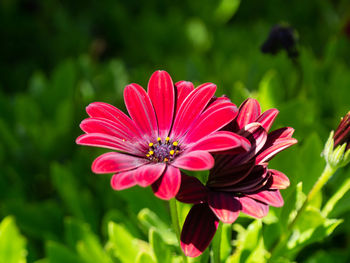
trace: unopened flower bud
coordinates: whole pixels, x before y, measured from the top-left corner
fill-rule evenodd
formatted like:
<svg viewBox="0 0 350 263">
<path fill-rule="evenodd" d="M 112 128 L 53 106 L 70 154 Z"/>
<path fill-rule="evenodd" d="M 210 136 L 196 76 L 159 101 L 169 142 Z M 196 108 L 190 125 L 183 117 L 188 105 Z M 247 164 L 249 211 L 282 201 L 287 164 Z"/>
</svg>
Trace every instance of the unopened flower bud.
<svg viewBox="0 0 350 263">
<path fill-rule="evenodd" d="M 338 127 L 335 132 L 332 131 L 326 144 L 323 153 L 323 155 L 329 165 L 335 168 L 339 168 L 347 165 L 350 161 L 350 111 L 342 118 Z"/>
<path fill-rule="evenodd" d="M 294 29 L 290 27 L 287 26 L 275 25 L 271 30 L 268 37 L 265 41 L 261 47 L 261 51 L 264 53 L 268 53 L 273 55 L 277 54 L 280 50 L 286 50 L 287 53 L 290 58 L 294 58 L 298 57 L 299 53 L 297 49 L 297 41 L 298 43 L 297 35 Z"/>
</svg>

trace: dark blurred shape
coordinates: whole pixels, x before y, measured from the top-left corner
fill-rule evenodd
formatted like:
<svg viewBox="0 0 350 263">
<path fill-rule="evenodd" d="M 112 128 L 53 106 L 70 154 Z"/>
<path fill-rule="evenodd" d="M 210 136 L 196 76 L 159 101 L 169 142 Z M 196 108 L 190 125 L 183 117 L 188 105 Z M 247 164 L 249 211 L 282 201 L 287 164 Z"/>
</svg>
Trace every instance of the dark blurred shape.
<svg viewBox="0 0 350 263">
<path fill-rule="evenodd" d="M 261 51 L 264 53 L 268 53 L 274 55 L 278 53 L 279 51 L 284 49 L 287 53 L 290 58 L 295 58 L 299 56 L 299 53 L 297 47 L 297 42 L 298 42 L 295 30 L 291 27 L 278 25 L 276 25 L 272 27 L 272 28 L 267 39 L 265 41 L 261 47 Z"/>
<path fill-rule="evenodd" d="M 344 33 L 347 37 L 349 40 L 350 38 L 350 18 L 345 24 L 344 29 L 343 27 Z"/>
</svg>

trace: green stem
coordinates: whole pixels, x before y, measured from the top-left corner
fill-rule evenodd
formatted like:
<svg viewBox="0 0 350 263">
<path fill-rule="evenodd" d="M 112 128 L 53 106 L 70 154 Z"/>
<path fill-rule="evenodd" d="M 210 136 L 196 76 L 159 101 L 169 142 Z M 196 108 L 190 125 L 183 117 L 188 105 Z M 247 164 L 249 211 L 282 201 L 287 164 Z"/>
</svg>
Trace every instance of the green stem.
<svg viewBox="0 0 350 263">
<path fill-rule="evenodd" d="M 329 215 L 329 214 L 333 209 L 336 204 L 346 193 L 346 192 L 350 190 L 350 178 L 347 178 L 337 192 L 331 197 L 322 210 L 322 215 L 326 217 Z"/>
<path fill-rule="evenodd" d="M 221 262 L 220 257 L 221 244 L 222 234 L 222 222 L 219 222 L 218 228 L 215 235 L 212 245 L 213 255 L 214 263 L 219 263 Z"/>
<path fill-rule="evenodd" d="M 280 237 L 280 238 L 276 244 L 271 248 L 270 253 L 271 253 L 270 258 L 271 259 L 275 258 L 278 254 L 281 249 L 283 248 L 290 237 L 293 229 L 298 220 L 305 210 L 307 206 L 309 203 L 322 188 L 327 182 L 334 173 L 335 173 L 336 169 L 327 164 L 324 170 L 321 175 L 308 194 L 305 200 L 292 221 L 288 224 L 287 229 Z"/>
<path fill-rule="evenodd" d="M 173 198 L 169 200 L 169 204 L 171 217 L 172 222 L 179 244 L 180 248 L 181 247 L 180 242 L 180 233 L 181 233 L 180 229 L 179 218 L 177 208 L 176 198 Z M 187 258 L 184 253 L 182 253 L 183 261 L 185 263 L 187 263 Z"/>
</svg>

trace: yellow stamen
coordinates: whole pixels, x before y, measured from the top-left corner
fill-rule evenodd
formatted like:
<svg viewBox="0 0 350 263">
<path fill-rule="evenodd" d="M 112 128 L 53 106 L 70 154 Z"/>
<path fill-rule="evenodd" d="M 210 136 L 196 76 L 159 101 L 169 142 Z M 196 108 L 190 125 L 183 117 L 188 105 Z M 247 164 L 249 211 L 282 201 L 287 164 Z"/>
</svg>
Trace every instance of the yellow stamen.
<svg viewBox="0 0 350 263">
<path fill-rule="evenodd" d="M 166 137 L 165 141 L 166 139 L 166 142 L 169 142 L 170 138 L 168 137 Z"/>
<path fill-rule="evenodd" d="M 161 138 L 159 136 L 157 139 L 158 142 L 161 142 Z"/>
<path fill-rule="evenodd" d="M 145 155 L 148 157 L 150 157 L 150 155 L 148 154 Z"/>
<path fill-rule="evenodd" d="M 149 147 L 152 147 L 153 145 L 153 143 L 151 141 L 149 144 Z"/>
<path fill-rule="evenodd" d="M 176 154 L 180 153 L 178 152 L 180 151 L 176 150 Z"/>
<path fill-rule="evenodd" d="M 164 162 L 167 162 L 168 160 L 168 158 L 164 158 Z"/>
<path fill-rule="evenodd" d="M 173 146 L 176 146 L 174 147 L 178 146 L 178 142 L 176 140 L 174 143 L 173 141 Z"/>
<path fill-rule="evenodd" d="M 155 153 L 153 151 L 149 151 L 149 155 L 153 155 Z"/>
<path fill-rule="evenodd" d="M 172 155 L 176 152 L 173 150 L 172 149 L 169 153 L 171 154 L 169 155 Z"/>
</svg>

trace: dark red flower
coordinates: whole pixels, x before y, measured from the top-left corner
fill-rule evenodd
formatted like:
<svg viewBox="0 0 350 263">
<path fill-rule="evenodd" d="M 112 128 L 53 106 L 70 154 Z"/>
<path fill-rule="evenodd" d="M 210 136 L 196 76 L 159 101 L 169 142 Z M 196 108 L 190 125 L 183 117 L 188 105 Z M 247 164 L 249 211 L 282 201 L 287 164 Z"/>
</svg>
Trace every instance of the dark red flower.
<svg viewBox="0 0 350 263">
<path fill-rule="evenodd" d="M 90 104 L 86 109 L 90 118 L 83 120 L 79 127 L 87 134 L 79 136 L 76 141 L 78 144 L 108 148 L 115 151 L 100 155 L 92 164 L 92 171 L 99 174 L 104 173 L 114 173 L 110 183 L 116 191 L 138 185 L 144 187 L 151 185 L 156 196 L 163 199 L 169 199 L 175 196 L 179 190 L 181 179 L 180 168 L 187 170 L 206 170 L 212 168 L 215 160 L 209 152 L 214 152 L 236 148 L 248 149 L 250 145 L 246 139 L 236 134 L 226 131 L 217 131 L 234 119 L 237 114 L 237 107 L 226 98 L 220 98 L 211 103 L 211 100 L 216 90 L 216 86 L 211 83 L 205 83 L 194 89 L 193 84 L 185 81 L 180 81 L 174 86 L 171 78 L 166 71 L 156 71 L 149 80 L 147 93 L 139 84 L 130 84 L 125 88 L 124 93 L 125 104 L 131 118 L 118 109 L 106 103 L 96 102 Z"/>
<path fill-rule="evenodd" d="M 294 130 L 290 128 L 283 128 L 267 133 L 278 113 L 277 109 L 270 109 L 261 114 L 260 104 L 255 99 L 248 99 L 240 106 L 238 115 L 232 123 L 225 128 L 247 138 L 251 144 L 251 148 L 248 152 L 238 153 L 233 150 L 220 154 L 215 154 L 215 165 L 210 171 L 209 177 L 205 186 L 196 178 L 182 174 L 182 182 L 179 192 L 176 197 L 179 201 L 194 204 L 185 221 L 181 235 L 181 245 L 184 252 L 187 256 L 196 257 L 204 251 L 214 236 L 219 221 L 226 223 L 233 223 L 237 218 L 240 212 L 259 218 L 266 216 L 269 209 L 269 205 L 279 207 L 283 205 L 283 200 L 279 190 L 289 186 L 289 179 L 282 173 L 276 170 L 268 169 L 268 161 L 281 151 L 297 142 L 292 136 Z"/>
<path fill-rule="evenodd" d="M 334 148 L 345 143 L 347 144 L 346 147 L 345 151 L 348 151 L 346 150 L 350 149 L 350 110 L 341 120 L 341 121 L 338 127 L 335 132 L 333 137 L 334 141 Z"/>
</svg>

